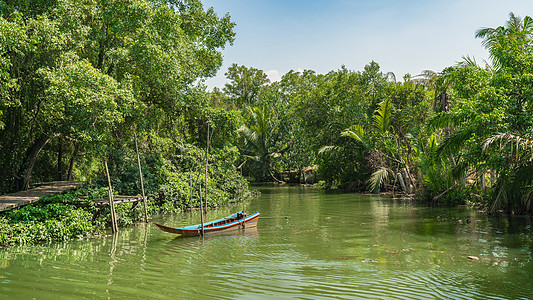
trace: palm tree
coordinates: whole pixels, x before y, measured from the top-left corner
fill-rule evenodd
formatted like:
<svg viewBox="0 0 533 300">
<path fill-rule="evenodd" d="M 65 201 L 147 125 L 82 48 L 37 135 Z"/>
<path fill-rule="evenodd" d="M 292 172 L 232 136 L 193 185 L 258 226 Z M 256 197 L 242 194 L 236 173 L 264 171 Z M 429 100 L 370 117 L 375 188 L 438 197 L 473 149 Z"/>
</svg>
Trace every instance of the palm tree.
<svg viewBox="0 0 533 300">
<path fill-rule="evenodd" d="M 525 38 L 531 35 L 533 31 L 533 20 L 531 17 L 527 16 L 523 19 L 512 12 L 509 15 L 509 19 L 504 26 L 500 26 L 495 28 L 484 27 L 476 31 L 475 38 L 482 38 L 483 40 L 482 44 L 489 50 L 494 44 L 499 42 L 499 38 L 503 36 L 509 36 L 517 34 L 517 38 Z"/>
<path fill-rule="evenodd" d="M 425 70 L 420 74 L 414 77 L 411 81 L 417 84 L 420 84 L 428 86 L 434 90 L 435 94 L 433 106 L 436 112 L 444 112 L 449 111 L 450 107 L 448 89 L 450 85 L 449 76 L 449 70 L 447 69 L 441 72 L 437 72 L 430 70 Z"/>
<path fill-rule="evenodd" d="M 483 39 L 482 43 L 485 48 L 489 50 L 490 56 L 496 67 L 501 66 L 501 62 L 496 51 L 498 45 L 505 41 L 505 38 L 514 38 L 518 40 L 522 40 L 524 39 L 531 40 L 533 33 L 533 19 L 528 16 L 524 17 L 523 19 L 511 12 L 509 15 L 509 19 L 505 25 L 494 28 L 485 27 L 476 31 L 475 37 Z"/>
<path fill-rule="evenodd" d="M 452 130 L 439 145 L 436 153 L 441 157 L 451 157 L 457 162 L 453 164 L 452 174 L 456 184 L 463 182 L 468 175 L 476 175 L 483 176 L 489 170 L 498 177 L 491 185 L 495 188 L 488 192 L 492 195 L 491 210 L 494 211 L 504 207 L 511 210 L 531 209 L 529 198 L 533 193 L 529 192 L 533 183 L 533 161 L 525 155 L 531 129 L 532 115 L 528 109 L 531 104 L 528 79 L 533 68 L 531 62 L 531 43 L 533 39 L 533 20 L 529 17 L 521 18 L 511 13 L 507 23 L 496 28 L 483 28 L 476 32 L 476 37 L 483 38 L 483 44 L 490 52 L 494 67 L 482 68 L 472 59 L 468 57 L 461 63 L 450 69 L 455 98 L 461 104 L 455 109 L 438 114 L 429 122 L 435 128 Z M 490 151 L 498 141 L 501 145 L 498 150 Z M 509 132 L 504 135 L 498 132 Z"/>
<path fill-rule="evenodd" d="M 509 133 L 501 133 L 492 136 L 485 140 L 483 147 L 483 151 L 489 151 L 499 141 L 499 153 L 507 163 L 507 168 L 500 170 L 500 172 L 493 195 L 490 211 L 494 212 L 504 207 L 519 212 L 533 212 L 533 139 L 529 136 L 522 136 Z"/>
<path fill-rule="evenodd" d="M 248 108 L 248 114 L 250 118 L 250 124 L 244 124 L 238 131 L 241 138 L 239 149 L 241 153 L 245 158 L 244 164 L 250 161 L 256 162 L 260 167 L 260 177 L 263 179 L 270 177 L 279 183 L 279 180 L 274 175 L 272 171 L 274 159 L 280 157 L 280 152 L 275 149 L 276 143 L 276 136 L 277 127 L 275 124 L 275 117 L 271 109 L 267 106 Z"/>
<path fill-rule="evenodd" d="M 394 187 L 395 183 L 399 183 L 404 191 L 411 192 L 410 187 L 411 183 L 407 159 L 403 157 L 400 147 L 399 137 L 393 133 L 392 118 L 393 120 L 393 107 L 391 99 L 388 99 L 381 102 L 378 107 L 373 116 L 374 120 L 372 130 L 368 131 L 364 129 L 361 125 L 353 125 L 345 129 L 340 135 L 351 138 L 359 142 L 364 148 L 367 153 L 366 157 L 377 162 L 379 165 L 372 165 L 373 172 L 368 182 L 371 190 L 376 191 L 386 183 L 392 183 Z M 396 167 L 388 166 L 389 162 Z M 405 170 L 403 175 L 398 171 Z"/>
</svg>

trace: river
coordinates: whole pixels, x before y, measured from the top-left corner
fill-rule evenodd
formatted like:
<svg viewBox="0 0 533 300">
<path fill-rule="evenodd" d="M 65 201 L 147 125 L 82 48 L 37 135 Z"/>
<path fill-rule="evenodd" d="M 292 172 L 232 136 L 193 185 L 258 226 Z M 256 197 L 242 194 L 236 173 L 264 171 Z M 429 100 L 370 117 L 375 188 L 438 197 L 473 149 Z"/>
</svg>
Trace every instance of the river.
<svg viewBox="0 0 533 300">
<path fill-rule="evenodd" d="M 259 211 L 263 217 L 290 216 L 290 219 L 261 219 L 257 228 L 225 234 L 184 238 L 163 232 L 153 225 L 142 225 L 120 228 L 118 235 L 47 245 L 8 247 L 0 249 L 0 298 L 13 299 L 347 299 L 533 299 L 533 222 L 531 218 L 520 216 L 490 217 L 466 208 L 424 207 L 385 197 L 351 194 L 329 194 L 307 187 L 258 187 L 262 195 L 244 205 L 249 213 Z M 193 217 L 188 213 L 156 216 L 153 221 L 174 227 L 199 222 L 199 212 L 194 212 Z M 242 208 L 242 203 L 209 212 L 205 218 L 210 220 L 228 215 Z"/>
</svg>

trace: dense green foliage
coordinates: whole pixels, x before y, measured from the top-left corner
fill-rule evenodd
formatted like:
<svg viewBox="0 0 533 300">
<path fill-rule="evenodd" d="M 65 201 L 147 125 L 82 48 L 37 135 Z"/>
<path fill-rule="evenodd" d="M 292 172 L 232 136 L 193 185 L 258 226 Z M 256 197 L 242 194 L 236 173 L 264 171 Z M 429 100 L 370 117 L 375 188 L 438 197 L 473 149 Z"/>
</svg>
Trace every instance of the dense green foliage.
<svg viewBox="0 0 533 300">
<path fill-rule="evenodd" d="M 531 153 L 528 146 L 533 126 L 533 95 L 531 89 L 533 82 L 533 58 L 532 54 L 533 24 L 530 16 L 522 19 L 511 13 L 507 25 L 496 28 L 485 28 L 477 32 L 478 37 L 484 38 L 484 44 L 488 49 L 495 64 L 483 68 L 479 67 L 472 60 L 468 60 L 451 69 L 448 74 L 454 91 L 454 99 L 458 107 L 435 117 L 433 121 L 436 127 L 448 127 L 453 129 L 440 146 L 439 153 L 453 156 L 456 163 L 457 175 L 464 178 L 474 176 L 483 180 L 488 172 L 492 175 L 491 189 L 487 193 L 491 212 L 501 209 L 516 212 L 532 212 L 531 185 L 533 179 L 531 171 Z"/>
<path fill-rule="evenodd" d="M 205 9 L 199 0 L 176 1 L 172 0 L 84 1 L 64 0 L 60 1 L 0 2 L 0 165 L 0 193 L 28 188 L 31 182 L 72 179 L 93 181 L 107 186 L 102 161 L 108 160 L 114 187 L 118 193 L 132 195 L 141 193 L 133 134 L 137 132 L 148 196 L 157 203 L 178 209 L 190 204 L 190 178 L 198 190 L 198 182 L 204 182 L 206 131 L 208 124 L 214 129 L 207 186 L 209 206 L 217 206 L 247 194 L 247 184 L 235 167 L 238 156 L 235 144 L 238 137 L 237 130 L 242 123 L 240 112 L 210 107 L 210 95 L 197 79 L 214 75 L 223 61 L 219 51 L 234 40 L 233 24 L 228 16 L 218 17 L 211 8 Z"/>
<path fill-rule="evenodd" d="M 104 233 L 104 229 L 111 225 L 111 218 L 108 206 L 99 206 L 89 199 L 107 198 L 107 188 L 82 188 L 66 194 L 44 197 L 37 202 L 26 206 L 20 209 L 6 212 L 0 216 L 0 245 L 27 244 L 46 242 L 63 241 L 71 239 L 98 236 Z M 117 220 L 120 226 L 131 224 L 140 218 L 143 212 L 141 205 L 133 206 L 129 203 L 116 204 Z M 148 208 L 149 213 L 173 211 L 175 207 L 169 206 L 157 206 L 150 202 Z"/>
<path fill-rule="evenodd" d="M 104 219 L 97 215 L 97 207 L 91 202 L 86 200 L 82 200 L 77 197 L 80 192 L 76 194 L 64 195 L 58 195 L 45 198 L 34 204 L 26 206 L 21 209 L 7 212 L 0 217 L 0 244 L 21 244 L 41 242 L 63 241 L 73 238 L 80 238 L 95 234 L 104 229 Z M 77 208 L 72 201 L 78 201 L 84 204 L 85 208 Z"/>
<path fill-rule="evenodd" d="M 280 82 L 269 83 L 262 81 L 257 69 L 233 65 L 228 74 L 231 81 L 225 88 L 226 95 L 217 90 L 213 94 L 218 103 L 225 102 L 227 107 L 241 107 L 248 112 L 244 125 L 239 131 L 243 143 L 240 149 L 245 158 L 244 173 L 261 180 L 282 178 L 295 181 L 294 176 L 283 176 L 296 173 L 296 181 L 303 181 L 303 169 L 317 165 L 323 187 L 357 191 L 391 191 L 412 194 L 425 201 L 452 204 L 472 204 L 484 207 L 491 211 L 532 212 L 533 178 L 530 169 L 532 156 L 531 131 L 533 125 L 532 104 L 533 21 L 530 17 L 521 18 L 511 13 L 508 23 L 497 28 L 482 28 L 476 34 L 490 52 L 493 66 L 480 67 L 472 58 L 466 57 L 463 61 L 440 72 L 426 71 L 414 77 L 407 74 L 402 82 L 397 82 L 394 74 L 381 72 L 378 63 L 372 62 L 361 72 L 350 71 L 345 68 L 322 75 L 309 71 L 287 73 Z M 242 101 L 242 95 L 253 90 L 253 100 Z"/>
</svg>

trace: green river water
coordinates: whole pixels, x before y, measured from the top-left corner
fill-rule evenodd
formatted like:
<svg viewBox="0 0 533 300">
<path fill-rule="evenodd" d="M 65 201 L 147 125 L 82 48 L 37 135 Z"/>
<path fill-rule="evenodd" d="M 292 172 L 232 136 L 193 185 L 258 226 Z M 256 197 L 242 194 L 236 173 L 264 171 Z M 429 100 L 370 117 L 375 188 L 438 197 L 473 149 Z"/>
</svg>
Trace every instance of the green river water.
<svg viewBox="0 0 533 300">
<path fill-rule="evenodd" d="M 0 249 L 0 298 L 11 299 L 516 299 L 533 299 L 533 220 L 529 217 L 489 217 L 465 208 L 429 208 L 383 197 L 352 194 L 327 194 L 308 187 L 260 187 L 261 196 L 245 204 L 248 213 L 259 211 L 263 217 L 290 216 L 290 219 L 261 219 L 257 228 L 225 234 L 184 238 L 160 231 L 155 225 L 140 225 L 122 229 L 114 236 L 47 245 L 11 247 Z M 195 211 L 192 220 L 189 213 L 159 216 L 152 221 L 172 226 L 188 225 L 199 222 L 199 213 Z M 227 216 L 243 207 L 239 204 L 207 213 L 207 220 Z M 480 260 L 470 260 L 467 256 L 476 256 Z"/>
</svg>

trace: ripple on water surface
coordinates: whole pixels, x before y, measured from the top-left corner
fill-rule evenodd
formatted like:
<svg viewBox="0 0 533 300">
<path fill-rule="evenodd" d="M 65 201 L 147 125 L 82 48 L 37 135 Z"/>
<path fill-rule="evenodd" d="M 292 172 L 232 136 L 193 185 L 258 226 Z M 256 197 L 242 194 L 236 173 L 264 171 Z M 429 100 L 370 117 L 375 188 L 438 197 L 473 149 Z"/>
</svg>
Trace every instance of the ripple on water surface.
<svg viewBox="0 0 533 300">
<path fill-rule="evenodd" d="M 18 299 L 93 299 L 97 298 L 124 299 L 142 298 L 159 299 L 457 299 L 528 299 L 533 293 L 533 277 L 531 221 L 510 219 L 494 219 L 463 209 L 430 208 L 411 205 L 376 196 L 326 194 L 305 188 L 268 188 L 260 198 L 246 204 L 246 211 L 260 211 L 263 216 L 292 216 L 288 219 L 261 219 L 257 228 L 226 234 L 183 238 L 160 231 L 153 225 L 122 228 L 118 235 L 104 238 L 30 247 L 13 247 L 0 250 L 0 297 Z M 157 217 L 156 222 L 175 226 L 198 223 L 199 216 L 184 214 Z M 212 220 L 242 209 L 241 204 L 209 213 L 207 219 Z M 478 256 L 478 261 L 467 260 L 468 255 Z M 456 222 L 468 218 L 469 222 Z"/>
</svg>

